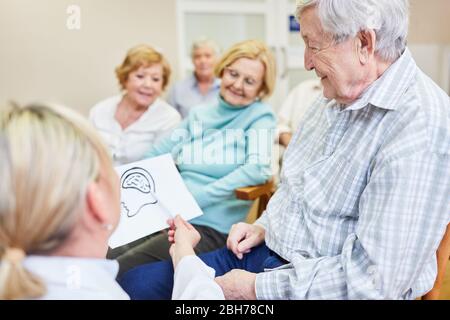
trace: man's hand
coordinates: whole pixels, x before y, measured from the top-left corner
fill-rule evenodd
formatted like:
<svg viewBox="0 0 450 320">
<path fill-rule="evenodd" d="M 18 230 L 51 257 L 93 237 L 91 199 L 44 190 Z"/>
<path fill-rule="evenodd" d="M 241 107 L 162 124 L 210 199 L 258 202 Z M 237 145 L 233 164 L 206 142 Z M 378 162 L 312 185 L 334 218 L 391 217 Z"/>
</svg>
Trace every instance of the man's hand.
<svg viewBox="0 0 450 320">
<path fill-rule="evenodd" d="M 243 254 L 250 252 L 251 248 L 255 247 L 264 241 L 265 235 L 265 230 L 262 226 L 253 225 L 245 223 L 239 223 L 233 225 L 230 231 L 229 235 L 227 239 L 227 248 L 233 252 L 239 259 L 243 259 Z"/>
<path fill-rule="evenodd" d="M 235 269 L 222 276 L 215 278 L 216 283 L 218 283 L 222 289 L 226 300 L 256 300 L 255 283 L 256 277 L 256 273 L 251 273 L 244 270 Z"/>
</svg>

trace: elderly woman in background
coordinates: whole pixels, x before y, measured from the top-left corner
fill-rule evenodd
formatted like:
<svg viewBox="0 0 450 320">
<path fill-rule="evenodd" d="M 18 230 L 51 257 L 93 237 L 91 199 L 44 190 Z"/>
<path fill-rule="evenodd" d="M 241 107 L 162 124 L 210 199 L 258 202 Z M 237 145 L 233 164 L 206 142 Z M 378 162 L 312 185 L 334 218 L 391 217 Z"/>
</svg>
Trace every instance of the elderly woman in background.
<svg viewBox="0 0 450 320">
<path fill-rule="evenodd" d="M 235 188 L 264 183 L 271 175 L 271 147 L 276 123 L 271 107 L 261 101 L 273 92 L 276 72 L 274 59 L 269 49 L 261 41 L 249 40 L 235 45 L 227 51 L 216 66 L 215 73 L 221 80 L 220 93 L 213 104 L 194 108 L 189 115 L 173 133 L 151 148 L 146 156 L 153 157 L 166 153 L 171 153 L 178 166 L 181 175 L 186 185 L 203 211 L 203 215 L 190 221 L 203 237 L 196 249 L 197 253 L 210 251 L 225 245 L 227 235 L 232 225 L 245 219 L 252 202 L 236 199 Z M 144 242 L 118 257 L 121 273 L 143 263 L 169 259 L 169 248 L 165 233 L 152 236 Z"/>
<path fill-rule="evenodd" d="M 169 94 L 168 102 L 177 109 L 183 118 L 187 117 L 192 108 L 201 105 L 210 105 L 214 103 L 220 90 L 220 80 L 214 76 L 214 68 L 218 58 L 219 53 L 219 49 L 216 43 L 207 39 L 202 39 L 195 42 L 192 46 L 191 56 L 195 72 L 186 79 L 178 82 L 174 85 Z"/>
<path fill-rule="evenodd" d="M 40 105 L 0 108 L 0 176 L 2 180 L 0 187 L 0 299 L 129 299 L 127 295 L 115 281 L 118 269 L 118 262 L 105 259 L 108 238 L 118 224 L 120 213 L 120 196 L 119 181 L 107 149 L 93 127 L 80 115 L 63 107 Z M 200 236 L 191 225 L 178 217 L 170 222 L 171 253 L 177 271 L 173 299 L 196 299 L 223 299 L 223 294 L 214 280 L 214 272 L 194 256 L 193 248 L 199 240 Z M 180 269 L 177 265 L 190 267 Z"/>
<path fill-rule="evenodd" d="M 129 50 L 121 66 L 116 69 L 116 75 L 124 94 L 109 98 L 96 104 L 90 112 L 90 119 L 107 143 L 111 151 L 115 165 L 121 165 L 140 160 L 151 145 L 175 127 L 181 121 L 181 117 L 176 110 L 159 97 L 169 82 L 171 70 L 169 64 L 162 54 L 151 47 L 144 45 L 139 45 Z"/>
</svg>

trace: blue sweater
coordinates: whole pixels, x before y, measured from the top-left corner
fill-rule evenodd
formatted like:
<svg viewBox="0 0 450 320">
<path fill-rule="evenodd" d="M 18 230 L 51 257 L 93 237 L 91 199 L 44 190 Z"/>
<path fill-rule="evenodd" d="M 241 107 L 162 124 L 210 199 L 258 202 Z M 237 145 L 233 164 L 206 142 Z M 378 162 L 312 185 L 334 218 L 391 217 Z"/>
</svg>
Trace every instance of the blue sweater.
<svg viewBox="0 0 450 320">
<path fill-rule="evenodd" d="M 146 156 L 153 157 L 170 152 L 187 187 L 205 214 L 189 221 L 194 224 L 207 226 L 223 233 L 228 233 L 233 224 L 244 220 L 251 206 L 252 202 L 236 199 L 234 189 L 263 183 L 271 177 L 271 155 L 274 138 L 276 121 L 270 106 L 261 102 L 257 102 L 245 107 L 237 107 L 227 104 L 223 99 L 219 98 L 215 105 L 201 106 L 192 109 L 188 117 L 169 136 L 155 144 Z"/>
</svg>

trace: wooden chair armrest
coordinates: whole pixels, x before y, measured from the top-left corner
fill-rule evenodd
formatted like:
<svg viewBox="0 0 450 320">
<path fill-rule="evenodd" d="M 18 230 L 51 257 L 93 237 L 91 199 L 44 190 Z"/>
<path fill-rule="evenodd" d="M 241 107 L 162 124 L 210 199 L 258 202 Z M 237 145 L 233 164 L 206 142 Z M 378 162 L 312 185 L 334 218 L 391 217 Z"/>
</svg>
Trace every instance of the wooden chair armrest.
<svg viewBox="0 0 450 320">
<path fill-rule="evenodd" d="M 237 198 L 243 200 L 255 200 L 264 195 L 265 195 L 269 194 L 273 192 L 274 184 L 272 180 L 271 180 L 263 184 L 259 185 L 240 188 L 236 189 L 235 192 Z"/>
</svg>

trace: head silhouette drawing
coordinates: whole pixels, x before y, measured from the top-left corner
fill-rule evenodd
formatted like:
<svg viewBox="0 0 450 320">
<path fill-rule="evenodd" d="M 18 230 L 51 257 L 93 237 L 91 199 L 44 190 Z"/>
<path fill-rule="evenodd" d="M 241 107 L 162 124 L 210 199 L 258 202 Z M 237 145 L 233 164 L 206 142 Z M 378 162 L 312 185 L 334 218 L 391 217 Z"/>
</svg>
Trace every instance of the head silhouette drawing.
<svg viewBox="0 0 450 320">
<path fill-rule="evenodd" d="M 157 203 L 157 199 L 152 195 L 156 192 L 154 180 L 149 172 L 142 168 L 134 167 L 127 170 L 122 174 L 121 179 L 122 197 L 121 206 L 122 212 L 127 214 L 128 217 L 133 217 L 139 213 L 142 208 L 148 205 Z M 124 199 L 135 199 L 132 201 Z"/>
</svg>

